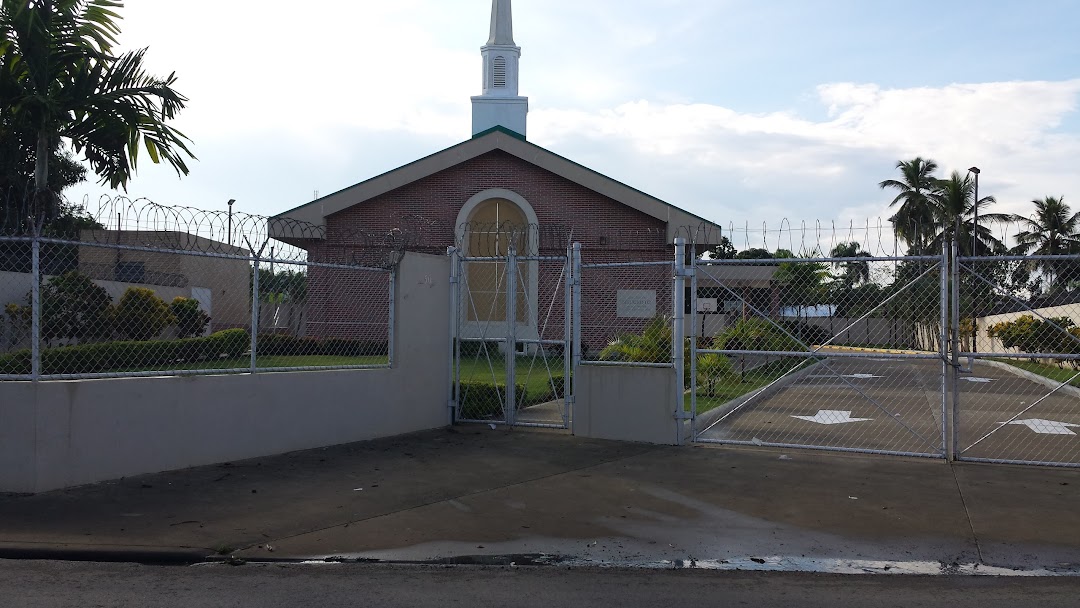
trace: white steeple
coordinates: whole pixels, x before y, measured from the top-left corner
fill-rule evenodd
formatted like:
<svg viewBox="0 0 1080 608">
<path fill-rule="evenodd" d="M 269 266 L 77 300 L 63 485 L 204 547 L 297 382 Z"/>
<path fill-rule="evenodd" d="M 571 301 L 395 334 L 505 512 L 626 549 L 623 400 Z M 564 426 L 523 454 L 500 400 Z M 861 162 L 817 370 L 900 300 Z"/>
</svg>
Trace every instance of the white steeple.
<svg viewBox="0 0 1080 608">
<path fill-rule="evenodd" d="M 528 99 L 518 95 L 520 47 L 516 46 L 513 39 L 511 5 L 511 0 L 493 0 L 490 33 L 487 43 L 481 49 L 483 64 L 483 78 L 482 95 L 472 97 L 473 113 L 473 136 L 497 126 L 508 128 L 524 137 L 526 133 L 526 118 L 528 110 Z"/>
</svg>

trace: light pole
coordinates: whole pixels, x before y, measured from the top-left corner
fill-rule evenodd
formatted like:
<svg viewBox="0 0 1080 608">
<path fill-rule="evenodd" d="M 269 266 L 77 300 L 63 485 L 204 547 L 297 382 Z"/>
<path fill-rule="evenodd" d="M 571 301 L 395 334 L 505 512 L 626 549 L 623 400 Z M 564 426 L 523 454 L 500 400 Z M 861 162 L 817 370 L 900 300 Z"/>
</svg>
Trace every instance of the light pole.
<svg viewBox="0 0 1080 608">
<path fill-rule="evenodd" d="M 228 244 L 231 245 L 232 243 L 232 214 L 233 204 L 235 203 L 235 199 L 230 199 L 227 203 L 228 207 L 227 233 L 228 237 Z"/>
<path fill-rule="evenodd" d="M 974 219 L 972 247 L 972 256 L 977 255 L 978 223 L 978 201 L 979 203 L 978 192 L 979 176 L 981 172 L 979 168 L 974 166 L 968 169 L 968 172 L 974 174 Z"/>
</svg>

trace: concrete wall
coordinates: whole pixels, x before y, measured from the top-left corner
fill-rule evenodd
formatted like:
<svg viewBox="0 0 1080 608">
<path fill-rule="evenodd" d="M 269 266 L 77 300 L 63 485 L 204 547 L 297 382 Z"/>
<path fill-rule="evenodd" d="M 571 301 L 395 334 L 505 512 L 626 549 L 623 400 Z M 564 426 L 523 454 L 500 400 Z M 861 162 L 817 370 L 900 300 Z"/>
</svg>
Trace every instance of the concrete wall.
<svg viewBox="0 0 1080 608">
<path fill-rule="evenodd" d="M 1038 320 L 1040 316 L 1045 318 L 1066 317 L 1070 318 L 1076 325 L 1080 326 L 1080 304 L 1069 304 L 1035 309 L 1035 312 L 1029 310 L 988 316 L 976 319 L 976 352 L 1018 352 L 1018 349 L 1005 347 L 999 338 L 992 338 L 987 335 L 988 328 L 998 323 L 1014 321 L 1023 316 L 1031 316 Z"/>
<path fill-rule="evenodd" d="M 598 366 L 584 364 L 579 366 L 575 374 L 574 434 L 579 436 L 673 445 L 677 440 L 677 422 L 674 417 L 675 409 L 674 400 L 676 377 L 672 368 Z"/>
<path fill-rule="evenodd" d="M 217 376 L 140 378 L 53 382 L 0 382 L 0 491 L 36 492 L 140 474 L 307 449 L 434 428 L 447 424 L 445 371 L 448 367 L 448 335 L 449 265 L 446 257 L 408 254 L 400 265 L 396 295 L 395 362 L 394 369 Z"/>
</svg>

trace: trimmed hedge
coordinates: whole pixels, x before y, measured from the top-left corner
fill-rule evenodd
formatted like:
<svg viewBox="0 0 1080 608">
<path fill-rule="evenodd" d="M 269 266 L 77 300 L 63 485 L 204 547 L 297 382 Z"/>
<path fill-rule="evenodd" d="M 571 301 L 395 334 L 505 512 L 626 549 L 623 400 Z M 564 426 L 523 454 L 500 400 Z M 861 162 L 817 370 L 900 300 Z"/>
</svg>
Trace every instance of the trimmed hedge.
<svg viewBox="0 0 1080 608">
<path fill-rule="evenodd" d="M 230 329 L 217 332 L 206 337 L 171 340 L 133 341 L 118 341 L 41 349 L 41 373 L 46 375 L 96 373 L 130 369 L 164 367 L 177 362 L 213 361 L 222 358 L 236 358 L 249 351 L 250 337 L 245 329 Z M 31 354 L 29 350 L 23 350 L 0 357 L 0 373 L 27 375 L 31 373 Z"/>
<path fill-rule="evenodd" d="M 276 334 L 259 334 L 257 347 L 258 355 L 278 356 L 386 356 L 389 352 L 387 342 L 383 342 L 329 338 L 296 337 L 288 335 Z"/>
<path fill-rule="evenodd" d="M 493 384 L 489 382 L 464 381 L 460 383 L 458 392 L 460 404 L 458 415 L 459 419 L 480 420 L 503 417 L 503 412 L 500 404 L 505 397 L 505 383 Z M 564 394 L 565 378 L 561 375 L 551 377 L 550 384 L 546 384 L 545 392 L 534 395 L 530 394 L 526 384 L 515 383 L 515 401 L 525 407 L 535 405 L 562 398 Z M 552 383 L 555 390 L 551 390 Z"/>
</svg>

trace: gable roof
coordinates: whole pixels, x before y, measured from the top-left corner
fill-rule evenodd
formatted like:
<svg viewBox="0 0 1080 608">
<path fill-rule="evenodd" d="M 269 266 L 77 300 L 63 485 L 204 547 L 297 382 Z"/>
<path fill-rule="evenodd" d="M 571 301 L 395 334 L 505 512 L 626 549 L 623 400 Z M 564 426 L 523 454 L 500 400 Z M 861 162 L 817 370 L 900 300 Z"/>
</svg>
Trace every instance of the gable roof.
<svg viewBox="0 0 1080 608">
<path fill-rule="evenodd" d="M 353 206 L 495 150 L 502 151 L 666 223 L 668 241 L 680 236 L 700 245 L 718 244 L 721 230 L 718 225 L 527 141 L 521 135 L 498 126 L 476 135 L 471 139 L 316 200 L 270 218 L 270 235 L 280 239 L 309 239 L 315 237 L 310 226 L 325 228 L 325 218 Z"/>
</svg>

